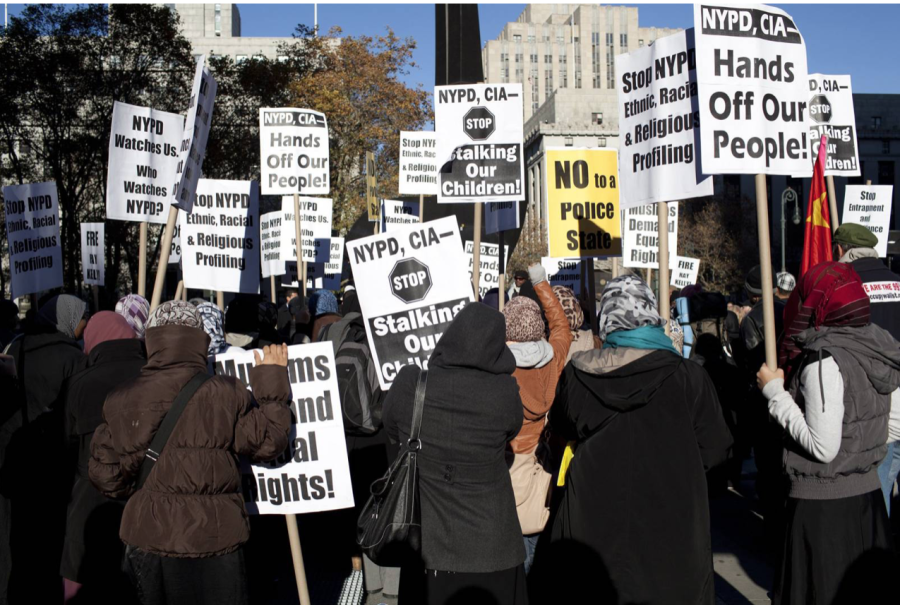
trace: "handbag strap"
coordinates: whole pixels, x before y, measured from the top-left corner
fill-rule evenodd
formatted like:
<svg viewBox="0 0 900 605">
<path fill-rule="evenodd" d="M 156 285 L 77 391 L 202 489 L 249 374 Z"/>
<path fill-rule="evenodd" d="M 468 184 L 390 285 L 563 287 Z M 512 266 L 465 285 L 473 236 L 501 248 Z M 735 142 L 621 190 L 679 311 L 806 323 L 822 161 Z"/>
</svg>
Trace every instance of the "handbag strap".
<svg viewBox="0 0 900 605">
<path fill-rule="evenodd" d="M 179 392 L 172 405 L 164 418 L 146 451 L 145 456 L 141 464 L 135 486 L 135 490 L 141 489 L 157 461 L 188 403 L 197 391 L 211 376 L 205 371 L 201 371 L 192 377 Z"/>
<path fill-rule="evenodd" d="M 410 432 L 410 437 L 406 444 L 410 450 L 419 451 L 422 446 L 420 438 L 421 425 L 423 413 L 427 382 L 427 371 L 421 370 L 419 373 L 416 388 L 413 415 Z M 415 442 L 415 447 L 412 446 Z"/>
</svg>

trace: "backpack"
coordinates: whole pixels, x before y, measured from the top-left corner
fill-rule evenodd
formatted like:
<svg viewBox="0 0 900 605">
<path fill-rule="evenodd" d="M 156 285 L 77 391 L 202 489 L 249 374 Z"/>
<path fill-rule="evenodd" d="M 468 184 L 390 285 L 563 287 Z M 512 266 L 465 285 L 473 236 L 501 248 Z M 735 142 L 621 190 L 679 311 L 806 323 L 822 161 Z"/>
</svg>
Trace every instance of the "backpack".
<svg viewBox="0 0 900 605">
<path fill-rule="evenodd" d="M 721 294 L 703 292 L 692 295 L 689 299 L 681 298 L 676 300 L 679 315 L 678 319 L 684 330 L 684 341 L 683 354 L 685 358 L 701 362 L 702 360 L 696 357 L 696 345 L 702 335 L 708 334 L 714 336 L 721 346 L 725 359 L 731 363 L 731 348 L 725 324 L 725 318 L 727 314 L 727 301 Z"/>
<path fill-rule="evenodd" d="M 377 433 L 382 423 L 382 408 L 381 395 L 376 368 L 368 344 L 365 330 L 361 323 L 361 314 L 352 311 L 339 321 L 324 327 L 319 336 L 320 342 L 330 342 L 334 350 L 337 380 L 345 433 L 354 436 L 367 436 Z"/>
</svg>

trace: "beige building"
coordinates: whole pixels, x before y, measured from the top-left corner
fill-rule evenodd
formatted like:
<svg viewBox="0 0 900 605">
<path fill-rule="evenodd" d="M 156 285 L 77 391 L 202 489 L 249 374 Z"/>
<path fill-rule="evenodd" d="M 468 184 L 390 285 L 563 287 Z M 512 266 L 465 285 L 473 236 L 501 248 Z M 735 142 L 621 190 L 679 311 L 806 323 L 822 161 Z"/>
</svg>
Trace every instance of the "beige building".
<svg viewBox="0 0 900 605">
<path fill-rule="evenodd" d="M 286 42 L 293 42 L 295 38 L 261 37 L 242 37 L 240 13 L 236 4 L 167 4 L 167 6 L 176 11 L 181 19 L 182 33 L 190 41 L 195 57 L 205 53 L 208 57 L 229 56 L 239 62 L 255 57 L 264 57 L 270 59 L 277 59 L 281 56 L 278 50 L 279 45 Z"/>
</svg>

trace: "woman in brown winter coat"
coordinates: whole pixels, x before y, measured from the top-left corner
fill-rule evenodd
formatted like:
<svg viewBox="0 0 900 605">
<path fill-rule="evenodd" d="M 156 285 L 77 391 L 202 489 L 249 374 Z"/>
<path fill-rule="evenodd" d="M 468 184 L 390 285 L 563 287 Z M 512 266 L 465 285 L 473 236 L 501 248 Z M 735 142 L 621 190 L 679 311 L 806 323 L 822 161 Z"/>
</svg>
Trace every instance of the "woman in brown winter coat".
<svg viewBox="0 0 900 605">
<path fill-rule="evenodd" d="M 151 313 L 146 332 L 147 363 L 138 377 L 109 394 L 104 405 L 104 422 L 96 431 L 91 445 L 90 477 L 95 486 L 108 497 L 130 497 L 124 511 L 120 536 L 127 546 L 127 561 L 141 601 L 146 604 L 242 604 L 247 602 L 246 581 L 241 547 L 249 537 L 249 524 L 243 501 L 237 455 L 246 455 L 255 461 L 271 460 L 288 446 L 290 387 L 286 370 L 287 354 L 285 345 L 266 346 L 262 360 L 255 351 L 256 366 L 250 370 L 254 387 L 252 395 L 238 379 L 226 376 L 210 377 L 188 402 L 165 447 L 142 488 L 134 493 L 134 485 L 147 449 L 176 396 L 195 375 L 206 372 L 209 338 L 203 331 L 201 318 L 193 304 L 170 300 Z"/>
</svg>

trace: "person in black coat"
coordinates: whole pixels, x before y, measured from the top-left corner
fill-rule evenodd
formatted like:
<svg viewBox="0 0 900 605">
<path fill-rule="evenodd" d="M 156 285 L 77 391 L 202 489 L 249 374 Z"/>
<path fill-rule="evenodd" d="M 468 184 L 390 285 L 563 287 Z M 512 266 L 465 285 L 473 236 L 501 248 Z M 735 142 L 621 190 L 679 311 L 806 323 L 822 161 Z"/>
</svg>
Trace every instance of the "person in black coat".
<svg viewBox="0 0 900 605">
<path fill-rule="evenodd" d="M 144 345 L 122 315 L 105 310 L 92 317 L 85 330 L 84 339 L 88 366 L 71 378 L 67 395 L 65 415 L 70 448 L 69 462 L 74 466 L 75 476 L 68 508 L 66 532 L 60 573 L 67 582 L 67 596 L 78 595 L 68 603 L 120 602 L 127 603 L 132 592 L 130 581 L 120 570 L 124 546 L 118 536 L 125 502 L 108 499 L 93 486 L 88 475 L 88 465 L 91 456 L 90 445 L 95 429 L 103 422 L 102 412 L 106 396 L 118 386 L 136 377 L 147 361 Z"/>
<path fill-rule="evenodd" d="M 421 605 L 454 603 L 463 598 L 471 603 L 527 604 L 524 568 L 525 553 L 505 453 L 507 443 L 517 435 L 522 423 L 522 405 L 514 377 L 515 359 L 505 343 L 506 326 L 502 314 L 481 304 L 469 304 L 460 312 L 437 343 L 429 361 L 421 435 L 422 448 L 418 458 L 422 529 L 421 546 L 422 565 L 405 564 L 401 573 L 400 602 Z M 389 436 L 402 444 L 408 441 L 419 369 L 414 365 L 401 368 L 384 401 L 383 422 Z"/>
<path fill-rule="evenodd" d="M 713 605 L 715 598 L 705 471 L 724 462 L 732 441 L 709 376 L 701 366 L 678 355 L 664 330 L 664 320 L 656 313 L 657 301 L 645 283 L 633 275 L 613 279 L 604 290 L 600 305 L 600 335 L 605 348 L 577 353 L 563 372 L 549 420 L 554 433 L 577 443 L 573 459 L 564 473 L 565 491 L 553 523 L 549 545 L 539 544 L 532 575 L 535 603 L 577 603 L 589 594 L 591 602 L 615 605 L 620 603 Z"/>
<path fill-rule="evenodd" d="M 0 603 L 8 596 L 10 602 L 51 603 L 62 599 L 62 584 L 59 571 L 69 487 L 65 465 L 65 441 L 63 408 L 69 379 L 82 367 L 84 356 L 78 343 L 85 326 L 86 304 L 70 294 L 51 297 L 43 304 L 25 332 L 9 345 L 8 352 L 13 358 L 22 397 L 4 396 L 3 431 L 9 438 L 0 469 L 0 513 L 10 525 L 10 532 L 0 532 L 0 570 L 12 568 L 9 574 L 0 574 Z"/>
</svg>

